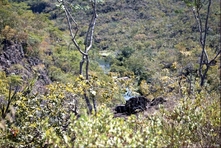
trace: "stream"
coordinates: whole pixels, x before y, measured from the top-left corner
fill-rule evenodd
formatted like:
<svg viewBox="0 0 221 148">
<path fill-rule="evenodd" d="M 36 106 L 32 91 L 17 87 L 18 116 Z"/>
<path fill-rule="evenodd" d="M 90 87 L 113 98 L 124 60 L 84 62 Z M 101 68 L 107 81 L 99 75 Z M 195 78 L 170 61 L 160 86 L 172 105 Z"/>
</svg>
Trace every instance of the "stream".
<svg viewBox="0 0 221 148">
<path fill-rule="evenodd" d="M 129 88 L 126 88 L 126 91 L 124 95 L 123 93 L 123 96 L 126 101 L 133 97 L 137 97 L 139 95 L 135 95 Z"/>
<path fill-rule="evenodd" d="M 99 58 L 101 59 L 97 60 L 98 63 L 100 67 L 101 67 L 105 74 L 107 74 L 110 70 L 110 63 L 106 62 L 104 58 Z"/>
<path fill-rule="evenodd" d="M 105 60 L 104 56 L 103 58 L 101 58 L 98 60 L 97 61 L 100 67 L 101 67 L 105 74 L 107 74 L 110 70 L 110 63 L 109 63 L 106 61 Z M 122 95 L 123 97 L 126 101 L 133 97 L 139 96 L 140 95 L 135 92 L 133 92 L 128 88 L 126 88 L 126 92 L 123 94 Z"/>
</svg>

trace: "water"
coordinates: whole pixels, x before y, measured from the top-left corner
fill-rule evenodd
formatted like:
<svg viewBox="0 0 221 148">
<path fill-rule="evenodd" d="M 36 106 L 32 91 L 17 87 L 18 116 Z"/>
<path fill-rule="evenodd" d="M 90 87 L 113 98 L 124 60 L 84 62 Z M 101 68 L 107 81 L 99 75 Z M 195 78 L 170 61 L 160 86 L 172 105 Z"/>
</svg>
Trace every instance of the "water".
<svg viewBox="0 0 221 148">
<path fill-rule="evenodd" d="M 133 97 L 135 97 L 139 96 L 139 94 L 135 92 L 133 92 L 128 88 L 126 88 L 126 92 L 123 96 L 126 101 Z"/>
<path fill-rule="evenodd" d="M 99 65 L 103 70 L 106 75 L 110 70 L 110 63 L 104 60 L 106 59 L 103 58 L 101 58 L 98 60 L 97 61 Z M 135 92 L 133 92 L 128 88 L 126 88 L 126 91 L 124 95 L 123 93 L 123 97 L 126 101 L 133 97 L 135 97 L 139 96 L 139 94 Z"/>
<path fill-rule="evenodd" d="M 100 59 L 97 61 L 99 64 L 99 65 L 103 70 L 106 75 L 110 70 L 110 63 L 106 62 L 104 59 Z"/>
</svg>

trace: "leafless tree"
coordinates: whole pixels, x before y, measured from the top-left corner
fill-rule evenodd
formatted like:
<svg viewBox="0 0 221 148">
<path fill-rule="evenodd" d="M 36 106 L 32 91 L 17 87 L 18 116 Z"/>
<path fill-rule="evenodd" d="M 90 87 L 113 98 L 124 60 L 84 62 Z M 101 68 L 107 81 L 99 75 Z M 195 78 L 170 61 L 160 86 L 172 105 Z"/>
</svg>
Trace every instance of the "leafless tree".
<svg viewBox="0 0 221 148">
<path fill-rule="evenodd" d="M 206 46 L 207 37 L 208 31 L 208 24 L 211 7 L 212 0 L 183 0 L 189 5 L 191 5 L 192 9 L 192 11 L 197 22 L 197 24 L 200 36 L 199 40 L 202 49 L 200 59 L 199 68 L 200 84 L 202 86 L 205 84 L 206 76 L 209 69 L 214 63 L 216 59 L 220 54 L 221 53 L 221 49 L 218 50 L 213 58 L 209 59 L 209 57 L 207 53 Z M 200 11 L 201 10 L 203 6 L 207 6 L 206 15 L 206 17 L 204 21 L 203 20 Z M 205 64 L 205 69 L 204 67 Z"/>
<path fill-rule="evenodd" d="M 93 37 L 95 25 L 97 17 L 96 9 L 97 3 L 97 1 L 96 0 L 92 0 L 88 1 L 90 3 L 92 10 L 92 14 L 91 19 L 89 23 L 87 32 L 85 37 L 84 44 L 84 49 L 81 49 L 81 48 L 77 42 L 76 39 L 79 30 L 79 26 L 72 14 L 71 12 L 71 8 L 69 6 L 72 4 L 65 0 L 57 0 L 59 3 L 62 9 L 64 10 L 68 25 L 70 33 L 70 35 L 74 44 L 79 52 L 80 52 L 82 56 L 82 60 L 80 62 L 80 69 L 79 74 L 85 77 L 87 81 L 89 78 L 89 62 L 90 64 L 89 57 L 89 51 L 91 50 L 93 42 Z M 84 95 L 84 99 L 85 99 L 90 114 L 92 111 L 94 106 L 94 108 L 95 112 L 96 110 L 96 101 L 93 97 L 93 108 L 85 91 Z M 83 67 L 86 62 L 85 69 L 85 74 L 83 74 Z"/>
</svg>

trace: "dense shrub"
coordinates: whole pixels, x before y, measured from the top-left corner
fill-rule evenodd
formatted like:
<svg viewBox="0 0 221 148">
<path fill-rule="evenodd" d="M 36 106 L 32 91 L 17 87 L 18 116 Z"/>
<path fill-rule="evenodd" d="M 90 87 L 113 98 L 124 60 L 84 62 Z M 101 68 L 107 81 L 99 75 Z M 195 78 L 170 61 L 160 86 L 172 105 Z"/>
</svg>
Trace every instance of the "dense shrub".
<svg viewBox="0 0 221 148">
<path fill-rule="evenodd" d="M 159 111 L 154 114 L 145 115 L 141 114 L 136 115 L 132 115 L 126 118 L 114 118 L 113 113 L 104 103 L 100 103 L 97 113 L 90 116 L 87 115 L 85 111 L 79 108 L 82 104 L 79 98 L 82 90 L 88 87 L 86 83 L 81 82 L 82 77 L 78 77 L 75 84 L 59 84 L 49 85 L 46 95 L 24 96 L 18 92 L 16 98 L 10 106 L 10 109 L 5 119 L 1 117 L 0 128 L 0 145 L 3 147 L 42 147 L 46 146 L 53 147 L 114 147 L 165 147 L 218 147 L 219 143 L 220 115 L 219 97 L 215 92 L 208 94 L 204 89 L 199 93 L 195 93 L 189 96 L 185 95 L 183 98 L 177 99 L 177 106 L 168 110 L 161 106 Z M 104 84 L 98 84 L 104 82 L 94 81 L 89 83 L 94 86 L 89 91 L 96 96 L 96 92 L 100 92 L 99 86 Z M 0 84 L 7 83 L 2 80 Z M 105 84 L 107 88 L 109 84 Z M 97 83 L 96 85 L 92 83 Z"/>
</svg>

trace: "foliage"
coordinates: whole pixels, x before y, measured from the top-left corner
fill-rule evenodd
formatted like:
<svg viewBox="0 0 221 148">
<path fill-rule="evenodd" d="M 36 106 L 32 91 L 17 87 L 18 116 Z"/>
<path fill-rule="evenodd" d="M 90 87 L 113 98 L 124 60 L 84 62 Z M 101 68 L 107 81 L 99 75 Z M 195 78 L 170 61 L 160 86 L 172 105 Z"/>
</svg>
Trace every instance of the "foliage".
<svg viewBox="0 0 221 148">
<path fill-rule="evenodd" d="M 166 110 L 162 106 L 159 113 L 145 116 L 141 114 L 128 117 L 126 119 L 122 118 L 114 118 L 112 113 L 105 104 L 101 104 L 99 107 L 98 113 L 90 116 L 83 112 L 79 117 L 77 116 L 79 104 L 81 102 L 76 94 L 80 94 L 86 86 L 82 81 L 76 81 L 75 85 L 69 84 L 61 84 L 59 83 L 49 86 L 47 94 L 38 96 L 33 96 L 28 98 L 18 94 L 15 103 L 16 104 L 10 111 L 11 113 L 6 120 L 2 120 L 0 124 L 1 136 L 0 141 L 0 145 L 4 147 L 42 147 L 46 146 L 53 147 L 112 147 L 123 147 L 127 146 L 140 147 L 146 146 L 151 147 L 194 147 L 192 146 L 202 147 L 207 146 L 214 147 L 218 146 L 219 137 L 218 137 L 220 126 L 220 117 L 219 98 L 216 93 L 207 94 L 204 90 L 200 93 L 196 93 L 188 97 L 186 96 L 180 99 L 178 104 L 174 109 Z M 81 89 L 79 89 L 79 85 L 83 85 Z M 78 80 L 83 79 L 80 76 Z"/>
<path fill-rule="evenodd" d="M 170 138 L 174 138 L 174 141 L 171 141 L 172 146 L 178 146 L 179 148 L 179 144 L 183 146 L 190 146 L 192 142 L 193 142 L 200 147 L 209 146 L 209 147 L 214 146 L 218 146 L 218 133 L 220 126 L 220 117 L 217 116 L 220 115 L 219 110 L 218 100 L 213 97 L 215 96 L 211 95 L 209 96 L 211 97 L 206 97 L 208 94 L 203 91 L 204 92 L 193 94 L 196 96 L 186 97 L 182 99 L 181 100 L 181 104 L 171 113 L 165 116 L 169 121 L 169 123 L 171 126 L 169 131 L 165 131 L 175 135 L 170 135 Z"/>
<path fill-rule="evenodd" d="M 154 1 L 148 0 L 135 1 L 131 0 L 107 0 L 97 7 L 98 17 L 97 25 L 95 32 L 91 63 L 88 80 L 78 75 L 80 55 L 75 47 L 70 44 L 70 40 L 67 35 L 67 27 L 64 27 L 65 20 L 57 15 L 54 20 L 49 20 L 53 14 L 60 13 L 54 10 L 51 2 L 44 0 L 49 6 L 47 12 L 42 10 L 41 14 L 33 13 L 30 8 L 32 4 L 36 6 L 41 2 L 26 0 L 16 0 L 17 4 L 6 0 L 0 2 L 0 41 L 7 40 L 16 43 L 26 43 L 25 53 L 26 57 L 35 56 L 42 60 L 53 83 L 49 85 L 43 94 L 31 94 L 27 92 L 35 82 L 23 83 L 20 76 L 6 74 L 1 71 L 0 76 L 0 147 L 215 147 L 219 147 L 220 117 L 219 94 L 220 90 L 219 67 L 220 61 L 214 61 L 208 71 L 204 87 L 200 87 L 199 78 L 196 71 L 199 67 L 197 63 L 201 51 L 198 44 L 196 24 L 189 9 L 179 0 L 158 0 Z M 175 108 L 161 108 L 153 114 L 144 113 L 123 118 L 114 118 L 111 108 L 125 102 L 123 95 L 127 89 L 152 99 L 159 96 L 165 97 L 168 101 L 172 98 L 176 99 Z M 219 49 L 219 14 L 218 0 L 213 0 L 208 31 L 206 47 L 209 57 L 213 57 Z M 75 19 L 84 25 L 90 13 L 85 5 L 85 0 L 77 5 L 79 1 L 75 1 L 75 15 L 80 17 Z M 90 100 L 96 98 L 98 106 L 97 114 L 88 115 L 83 98 L 85 91 Z M 105 74 L 96 62 L 101 50 L 111 54 L 102 58 L 111 65 L 111 72 Z M 84 26 L 79 32 L 80 38 L 76 41 L 83 48 L 83 41 L 82 36 L 87 32 Z M 201 9 L 202 14 L 205 9 Z"/>
<path fill-rule="evenodd" d="M 29 9 L 28 11 L 29 7 L 26 3 L 10 3 L 7 7 L 3 7 L 0 9 L 2 17 L 1 18 L 0 34 L 0 38 L 1 40 L 5 40 L 15 44 L 19 43 L 20 44 L 24 44 L 25 53 L 29 55 L 39 56 L 38 55 L 39 51 L 38 49 L 41 42 L 43 38 L 42 37 L 44 33 L 42 28 L 46 27 L 49 23 L 47 23 L 46 15 L 42 14 L 33 14 Z"/>
<path fill-rule="evenodd" d="M 7 77 L 6 76 L 4 72 L 1 72 L 0 75 L 0 83 L 1 89 L 0 94 L 1 92 L 0 99 L 1 102 L 0 107 L 0 111 L 1 117 L 0 119 L 5 119 L 7 115 L 15 100 L 15 96 L 18 91 L 19 84 L 20 86 L 21 84 L 21 76 L 11 75 Z"/>
</svg>

